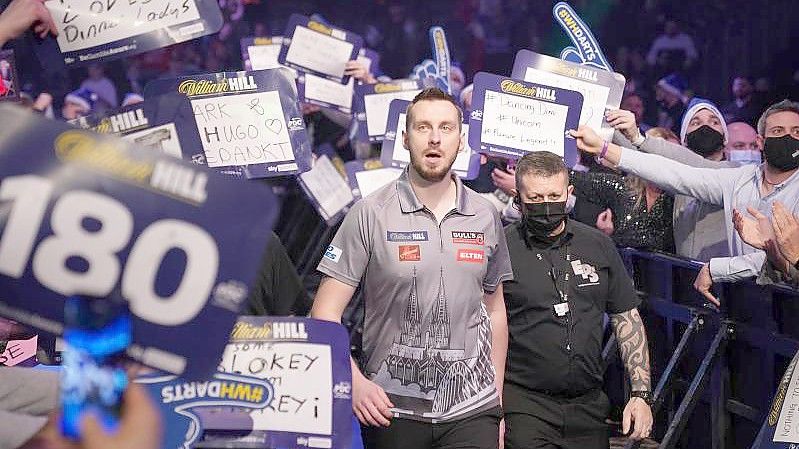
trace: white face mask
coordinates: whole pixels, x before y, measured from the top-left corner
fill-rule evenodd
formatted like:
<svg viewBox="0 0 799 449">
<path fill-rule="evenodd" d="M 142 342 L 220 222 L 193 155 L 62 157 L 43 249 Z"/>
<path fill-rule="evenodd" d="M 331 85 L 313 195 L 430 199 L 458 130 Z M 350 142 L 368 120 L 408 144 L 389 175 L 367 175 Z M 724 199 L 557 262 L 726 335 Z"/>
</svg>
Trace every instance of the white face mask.
<svg viewBox="0 0 799 449">
<path fill-rule="evenodd" d="M 728 160 L 734 162 L 738 162 L 744 164 L 760 164 L 762 161 L 762 156 L 761 151 L 757 150 L 733 150 L 728 152 Z"/>
</svg>

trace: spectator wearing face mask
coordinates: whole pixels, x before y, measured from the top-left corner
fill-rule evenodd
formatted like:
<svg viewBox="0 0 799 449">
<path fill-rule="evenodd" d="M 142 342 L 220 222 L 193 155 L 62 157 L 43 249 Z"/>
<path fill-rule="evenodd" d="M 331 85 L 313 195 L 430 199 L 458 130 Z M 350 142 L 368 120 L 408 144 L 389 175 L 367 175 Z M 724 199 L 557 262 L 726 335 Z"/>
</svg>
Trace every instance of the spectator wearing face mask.
<svg viewBox="0 0 799 449">
<path fill-rule="evenodd" d="M 728 161 L 735 162 L 742 164 L 760 164 L 762 161 L 762 146 L 755 129 L 745 122 L 728 123 L 728 142 L 724 149 L 725 157 Z"/>
<path fill-rule="evenodd" d="M 794 215 L 799 213 L 799 109 L 799 103 L 785 100 L 769 107 L 758 120 L 758 133 L 763 142 L 763 156 L 766 162 L 756 166 L 751 164 L 723 169 L 693 167 L 654 155 L 645 154 L 604 142 L 590 127 L 581 126 L 578 131 L 570 133 L 577 139 L 578 149 L 593 154 L 600 154 L 609 163 L 657 184 L 666 190 L 694 197 L 700 201 L 724 208 L 724 221 L 729 257 L 713 257 L 700 271 L 693 286 L 710 301 L 718 305 L 719 301 L 710 290 L 713 284 L 719 282 L 733 282 L 758 276 L 767 254 L 742 240 L 733 227 L 734 212 L 751 209 L 769 217 L 778 202 L 784 204 L 786 211 Z"/>
<path fill-rule="evenodd" d="M 727 126 L 716 106 L 710 101 L 694 97 L 689 104 L 682 121 L 680 137 L 684 147 L 659 139 L 646 138 L 641 135 L 631 113 L 621 110 L 608 112 L 607 121 L 621 132 L 614 135 L 614 143 L 630 148 L 637 148 L 641 151 L 660 155 L 691 166 L 717 168 L 736 167 L 741 164 L 723 160 L 725 144 L 728 140 Z M 724 257 L 730 254 L 727 246 L 726 221 L 723 209 L 719 206 L 711 205 L 686 195 L 675 195 L 673 218 L 675 249 L 678 255 L 705 262 L 714 257 Z"/>
</svg>

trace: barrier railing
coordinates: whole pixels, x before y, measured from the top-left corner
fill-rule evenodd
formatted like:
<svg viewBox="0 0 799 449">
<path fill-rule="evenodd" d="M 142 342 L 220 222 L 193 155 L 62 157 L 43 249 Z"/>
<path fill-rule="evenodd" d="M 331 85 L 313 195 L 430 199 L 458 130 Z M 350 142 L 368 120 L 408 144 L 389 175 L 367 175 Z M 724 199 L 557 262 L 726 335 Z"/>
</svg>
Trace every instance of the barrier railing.
<svg viewBox="0 0 799 449">
<path fill-rule="evenodd" d="M 655 389 L 656 403 L 653 409 L 656 413 L 655 439 L 660 441 L 660 448 L 688 447 L 693 448 L 750 448 L 765 417 L 778 382 L 790 360 L 799 348 L 799 327 L 794 325 L 799 317 L 799 292 L 786 286 L 759 286 L 752 282 L 716 285 L 715 290 L 722 304 L 720 310 L 707 306 L 705 299 L 692 286 L 701 264 L 669 255 L 623 248 L 621 254 L 644 300 L 641 309 L 647 326 L 654 377 L 658 382 Z"/>
</svg>

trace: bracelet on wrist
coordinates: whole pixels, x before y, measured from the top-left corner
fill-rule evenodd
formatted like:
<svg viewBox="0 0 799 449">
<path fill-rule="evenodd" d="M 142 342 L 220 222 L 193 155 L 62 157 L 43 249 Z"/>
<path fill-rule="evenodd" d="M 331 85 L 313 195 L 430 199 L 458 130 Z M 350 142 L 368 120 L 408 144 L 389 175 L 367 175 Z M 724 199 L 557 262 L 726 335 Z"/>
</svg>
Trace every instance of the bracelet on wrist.
<svg viewBox="0 0 799 449">
<path fill-rule="evenodd" d="M 597 155 L 596 161 L 601 164 L 604 160 L 608 150 L 608 142 L 604 140 L 603 145 L 601 151 L 598 156 Z"/>
</svg>

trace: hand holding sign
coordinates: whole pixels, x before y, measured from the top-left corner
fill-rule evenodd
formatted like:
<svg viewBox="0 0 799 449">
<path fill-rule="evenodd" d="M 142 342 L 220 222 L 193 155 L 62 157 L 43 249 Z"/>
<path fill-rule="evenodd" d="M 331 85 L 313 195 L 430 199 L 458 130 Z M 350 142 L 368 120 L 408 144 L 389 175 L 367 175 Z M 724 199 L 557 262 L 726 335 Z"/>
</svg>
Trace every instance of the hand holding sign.
<svg viewBox="0 0 799 449">
<path fill-rule="evenodd" d="M 545 150 L 563 156 L 571 166 L 576 162 L 577 155 L 573 140 L 566 138 L 566 131 L 576 126 L 582 103 L 582 95 L 574 91 L 536 84 L 528 83 L 496 75 L 481 72 L 475 75 L 473 103 L 469 133 L 469 144 L 480 152 L 507 158 L 518 158 L 528 152 Z"/>
<path fill-rule="evenodd" d="M 286 30 L 284 34 L 285 38 L 279 56 L 279 62 L 293 68 L 318 75 L 345 84 L 349 81 L 349 76 L 345 74 L 347 62 L 355 59 L 363 44 L 363 38 L 353 33 L 332 27 L 326 24 L 298 14 L 293 14 L 289 19 Z"/>
<path fill-rule="evenodd" d="M 217 32 L 222 27 L 223 19 L 217 0 L 181 0 L 177 1 L 115 0 L 49 0 L 44 3 L 55 20 L 55 25 L 58 29 L 58 45 L 64 56 L 64 61 L 67 65 L 85 63 L 102 59 L 111 59 L 132 55 Z"/>
<path fill-rule="evenodd" d="M 49 32 L 58 36 L 58 31 L 48 10 L 43 4 L 41 0 L 13 0 L 3 11 L 0 15 L 0 47 L 10 40 L 18 37 L 28 29 L 33 26 L 34 32 L 42 38 L 46 37 Z"/>
</svg>

